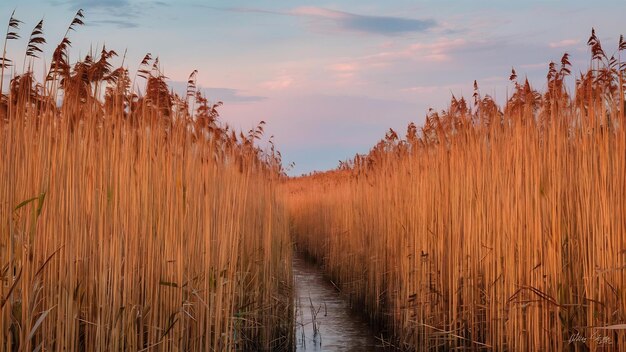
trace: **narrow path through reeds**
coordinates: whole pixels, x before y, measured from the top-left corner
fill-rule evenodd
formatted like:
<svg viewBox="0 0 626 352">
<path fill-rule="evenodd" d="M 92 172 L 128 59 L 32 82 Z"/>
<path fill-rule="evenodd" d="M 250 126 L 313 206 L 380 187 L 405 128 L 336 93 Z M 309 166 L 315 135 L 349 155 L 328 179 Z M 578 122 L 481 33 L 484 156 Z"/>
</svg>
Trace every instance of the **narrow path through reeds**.
<svg viewBox="0 0 626 352">
<path fill-rule="evenodd" d="M 293 264 L 294 282 L 296 299 L 295 303 L 296 323 L 296 351 L 381 351 L 388 350 L 383 347 L 384 343 L 381 338 L 377 338 L 374 330 L 370 328 L 365 320 L 351 309 L 348 297 L 342 295 L 324 275 L 322 269 L 298 255 L 294 255 Z"/>
</svg>

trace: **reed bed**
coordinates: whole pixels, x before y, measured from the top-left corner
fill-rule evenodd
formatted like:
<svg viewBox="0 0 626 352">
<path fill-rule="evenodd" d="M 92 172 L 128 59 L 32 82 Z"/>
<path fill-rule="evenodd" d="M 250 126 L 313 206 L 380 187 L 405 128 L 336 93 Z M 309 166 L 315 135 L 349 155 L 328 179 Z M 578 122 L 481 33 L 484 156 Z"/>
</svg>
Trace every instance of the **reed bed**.
<svg viewBox="0 0 626 352">
<path fill-rule="evenodd" d="M 491 97 L 481 95 L 477 83 L 472 101 L 453 97 L 448 109 L 441 112 L 430 111 L 421 130 L 411 123 L 403 140 L 392 130 L 368 153 L 342 163 L 337 170 L 291 179 L 282 186 L 290 215 L 291 227 L 297 246 L 315 258 L 358 308 L 363 308 L 372 321 L 388 328 L 395 336 L 397 346 L 406 350 L 481 350 L 548 351 L 626 350 L 626 147 L 624 101 L 626 67 L 619 57 L 626 49 L 623 37 L 614 56 L 606 55 L 594 32 L 589 40 L 592 57 L 590 70 L 579 75 L 570 94 L 566 80 L 570 73 L 569 55 L 564 55 L 560 64 L 550 63 L 545 92 L 540 93 L 512 72 L 513 92 L 502 109 Z"/>
<path fill-rule="evenodd" d="M 275 190 L 283 174 L 278 151 L 261 149 L 254 143 L 262 135 L 262 125 L 247 134 L 237 134 L 219 122 L 217 107 L 196 90 L 195 71 L 190 77 L 186 96 L 170 92 L 157 60 L 147 54 L 134 78 L 123 65 L 116 68 L 111 63 L 117 53 L 104 49 L 70 65 L 69 61 L 70 33 L 84 22 L 79 10 L 40 81 L 35 80 L 32 69 L 43 44 L 43 21 L 38 24 L 29 39 L 23 74 L 13 75 L 8 94 L 2 94 L 0 118 L 0 350 L 134 351 L 175 350 L 290 350 L 293 337 L 291 249 L 286 212 Z M 17 40 L 21 22 L 12 15 L 6 40 Z M 3 73 L 14 63 L 8 59 L 5 47 L 2 64 Z"/>
</svg>

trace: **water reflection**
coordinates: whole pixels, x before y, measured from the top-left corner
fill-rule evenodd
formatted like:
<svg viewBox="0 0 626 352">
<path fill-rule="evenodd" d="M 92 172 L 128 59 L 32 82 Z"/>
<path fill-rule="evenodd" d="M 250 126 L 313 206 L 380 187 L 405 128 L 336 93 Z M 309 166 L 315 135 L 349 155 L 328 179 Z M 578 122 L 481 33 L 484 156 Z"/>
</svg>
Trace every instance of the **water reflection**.
<svg viewBox="0 0 626 352">
<path fill-rule="evenodd" d="M 302 259 L 295 257 L 293 263 L 293 268 L 296 292 L 296 351 L 384 351 L 379 340 L 374 337 L 374 333 L 363 319 L 352 312 L 348 303 L 326 279 L 318 268 Z"/>
</svg>

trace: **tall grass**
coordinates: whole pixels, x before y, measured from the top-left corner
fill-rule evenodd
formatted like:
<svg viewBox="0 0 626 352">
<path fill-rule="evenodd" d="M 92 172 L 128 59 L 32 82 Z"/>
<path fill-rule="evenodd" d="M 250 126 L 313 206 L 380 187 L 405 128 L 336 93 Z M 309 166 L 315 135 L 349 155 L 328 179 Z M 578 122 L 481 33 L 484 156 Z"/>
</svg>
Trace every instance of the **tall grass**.
<svg viewBox="0 0 626 352">
<path fill-rule="evenodd" d="M 592 57 L 590 70 L 577 78 L 573 94 L 568 93 L 566 79 L 570 72 L 569 56 L 565 54 L 560 64 L 551 63 L 545 93 L 539 93 L 512 71 L 513 93 L 502 110 L 490 96 L 482 96 L 476 84 L 473 103 L 453 97 L 448 110 L 438 113 L 431 110 L 422 129 L 409 125 L 405 140 L 392 131 L 366 155 L 358 155 L 335 170 L 290 180 L 282 189 L 290 211 L 291 227 L 298 246 L 320 261 L 328 273 L 374 321 L 386 325 L 397 338 L 399 347 L 409 350 L 447 350 L 451 349 L 533 351 L 626 349 L 626 151 L 624 91 L 626 67 L 619 58 L 626 48 L 622 37 L 614 58 L 605 54 L 594 32 L 589 41 Z"/>
<path fill-rule="evenodd" d="M 111 62 L 117 53 L 104 49 L 73 64 L 69 64 L 70 30 L 83 24 L 82 11 L 77 12 L 48 69 L 38 83 L 31 69 L 43 44 L 43 21 L 38 24 L 30 38 L 23 73 L 12 78 L 8 94 L 2 94 L 0 132 L 0 350 L 73 350 L 96 351 L 139 350 L 288 350 L 292 344 L 291 269 L 291 250 L 285 211 L 275 193 L 282 171 L 279 154 L 272 149 L 265 152 L 254 144 L 262 132 L 262 124 L 247 135 L 238 135 L 218 121 L 217 105 L 213 105 L 196 89 L 195 72 L 190 76 L 187 94 L 181 97 L 170 91 L 157 61 L 146 55 L 134 79 L 123 65 L 115 69 Z M 12 16 L 6 40 L 16 39 L 20 23 Z M 4 51 L 3 69 L 12 64 Z M 133 88 L 143 85 L 142 94 Z"/>
</svg>

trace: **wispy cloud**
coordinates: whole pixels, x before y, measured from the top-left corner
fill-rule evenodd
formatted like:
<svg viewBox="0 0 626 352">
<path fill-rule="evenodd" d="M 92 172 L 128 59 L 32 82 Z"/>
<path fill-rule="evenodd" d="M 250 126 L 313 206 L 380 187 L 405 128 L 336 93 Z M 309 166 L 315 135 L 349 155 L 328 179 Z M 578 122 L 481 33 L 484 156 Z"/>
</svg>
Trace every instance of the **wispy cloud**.
<svg viewBox="0 0 626 352">
<path fill-rule="evenodd" d="M 204 87 L 200 86 L 198 89 L 212 102 L 222 101 L 226 104 L 256 102 L 262 101 L 268 98 L 262 96 L 248 95 L 246 92 L 239 89 L 220 87 Z M 182 96 L 186 95 L 187 89 L 187 81 L 168 81 L 168 84 L 174 92 Z"/>
<path fill-rule="evenodd" d="M 363 15 L 342 11 L 334 10 L 318 7 L 299 7 L 291 10 L 283 11 L 274 11 L 255 8 L 219 8 L 211 6 L 205 6 L 214 10 L 245 13 L 256 13 L 278 15 L 293 16 L 307 20 L 310 25 L 315 29 L 373 34 L 388 35 L 395 35 L 416 32 L 424 32 L 437 26 L 437 22 L 432 19 L 419 19 L 404 17 Z"/>
<path fill-rule="evenodd" d="M 105 26 L 114 26 L 120 28 L 135 28 L 139 26 L 140 15 L 148 9 L 156 7 L 169 6 L 168 3 L 161 1 L 147 1 L 139 3 L 135 3 L 128 0 L 69 0 L 61 3 L 75 9 L 80 8 L 84 10 L 87 18 L 86 25 Z"/>
<path fill-rule="evenodd" d="M 119 20 L 111 19 L 106 19 L 104 20 L 97 20 L 91 21 L 90 20 L 89 25 L 103 26 L 112 25 L 121 28 L 136 28 L 139 26 L 137 22 L 131 20 L 117 19 Z"/>
<path fill-rule="evenodd" d="M 244 92 L 240 90 L 236 89 L 228 88 L 217 88 L 200 88 L 211 100 L 222 101 L 226 103 L 236 103 L 255 102 L 262 101 L 268 98 L 261 96 L 248 95 Z"/>
<path fill-rule="evenodd" d="M 360 64 L 356 62 L 352 62 L 348 63 L 339 63 L 330 65 L 328 68 L 333 74 L 336 85 L 345 85 L 349 84 L 353 85 L 359 83 L 358 74 L 362 68 Z"/>
<path fill-rule="evenodd" d="M 352 72 L 358 70 L 358 65 L 357 65 L 353 63 L 339 63 L 341 64 L 337 64 L 331 65 L 330 69 L 334 71 L 341 72 Z"/>
<path fill-rule="evenodd" d="M 552 48 L 558 48 L 571 47 L 576 45 L 580 42 L 579 40 L 571 39 L 565 39 L 563 40 L 549 43 L 549 47 Z"/>
<path fill-rule="evenodd" d="M 330 24 L 344 30 L 373 34 L 391 35 L 415 32 L 423 32 L 436 26 L 436 22 L 431 19 L 417 19 L 401 17 L 361 15 L 347 12 L 333 10 L 317 7 L 299 7 L 288 12 L 294 15 L 308 18 L 317 21 L 316 25 Z"/>
<path fill-rule="evenodd" d="M 414 86 L 406 88 L 400 89 L 401 92 L 406 92 L 419 94 L 432 93 L 442 89 L 440 88 L 442 87 L 433 85 L 431 86 Z M 448 89 L 447 85 L 445 88 Z"/>
<path fill-rule="evenodd" d="M 530 70 L 534 70 L 545 69 L 547 68 L 549 64 L 546 62 L 542 62 L 540 63 L 535 63 L 523 64 L 519 65 L 520 68 Z"/>
<path fill-rule="evenodd" d="M 270 90 L 282 90 L 288 88 L 294 83 L 294 79 L 292 76 L 288 75 L 281 75 L 262 83 L 261 86 Z"/>
<path fill-rule="evenodd" d="M 383 51 L 345 61 L 331 66 L 331 69 L 335 71 L 347 71 L 354 72 L 358 70 L 384 68 L 400 61 L 407 61 L 428 62 L 435 63 L 448 62 L 453 59 L 453 54 L 474 47 L 491 45 L 485 41 L 476 41 L 470 42 L 462 38 L 452 39 L 441 37 L 432 42 L 426 43 L 415 43 L 398 48 L 387 48 Z"/>
<path fill-rule="evenodd" d="M 446 65 L 453 69 L 465 61 L 467 56 L 475 56 L 475 50 L 489 50 L 500 45 L 498 40 L 472 40 L 457 38 L 440 37 L 428 42 L 417 42 L 406 44 L 390 44 L 379 48 L 379 50 L 366 55 L 340 58 L 326 65 L 326 69 L 330 74 L 331 79 L 326 81 L 332 83 L 336 86 L 365 87 L 373 82 L 380 84 L 386 84 L 392 80 L 399 82 L 407 82 L 405 75 L 409 72 L 420 72 L 419 67 L 429 67 L 422 78 L 429 76 L 435 71 L 441 71 Z M 424 87 L 419 83 L 415 91 L 422 93 L 431 91 L 432 87 Z M 402 91 L 411 92 L 410 87 Z"/>
<path fill-rule="evenodd" d="M 454 39 L 442 38 L 432 43 L 417 43 L 410 46 L 407 50 L 408 53 L 412 55 L 424 53 L 420 56 L 427 61 L 441 62 L 450 61 L 451 59 L 450 53 L 460 48 L 467 47 L 468 42 L 464 39 Z"/>
<path fill-rule="evenodd" d="M 81 8 L 85 9 L 104 8 L 116 8 L 127 7 L 131 4 L 129 0 L 72 0 L 67 2 L 73 7 Z"/>
</svg>

